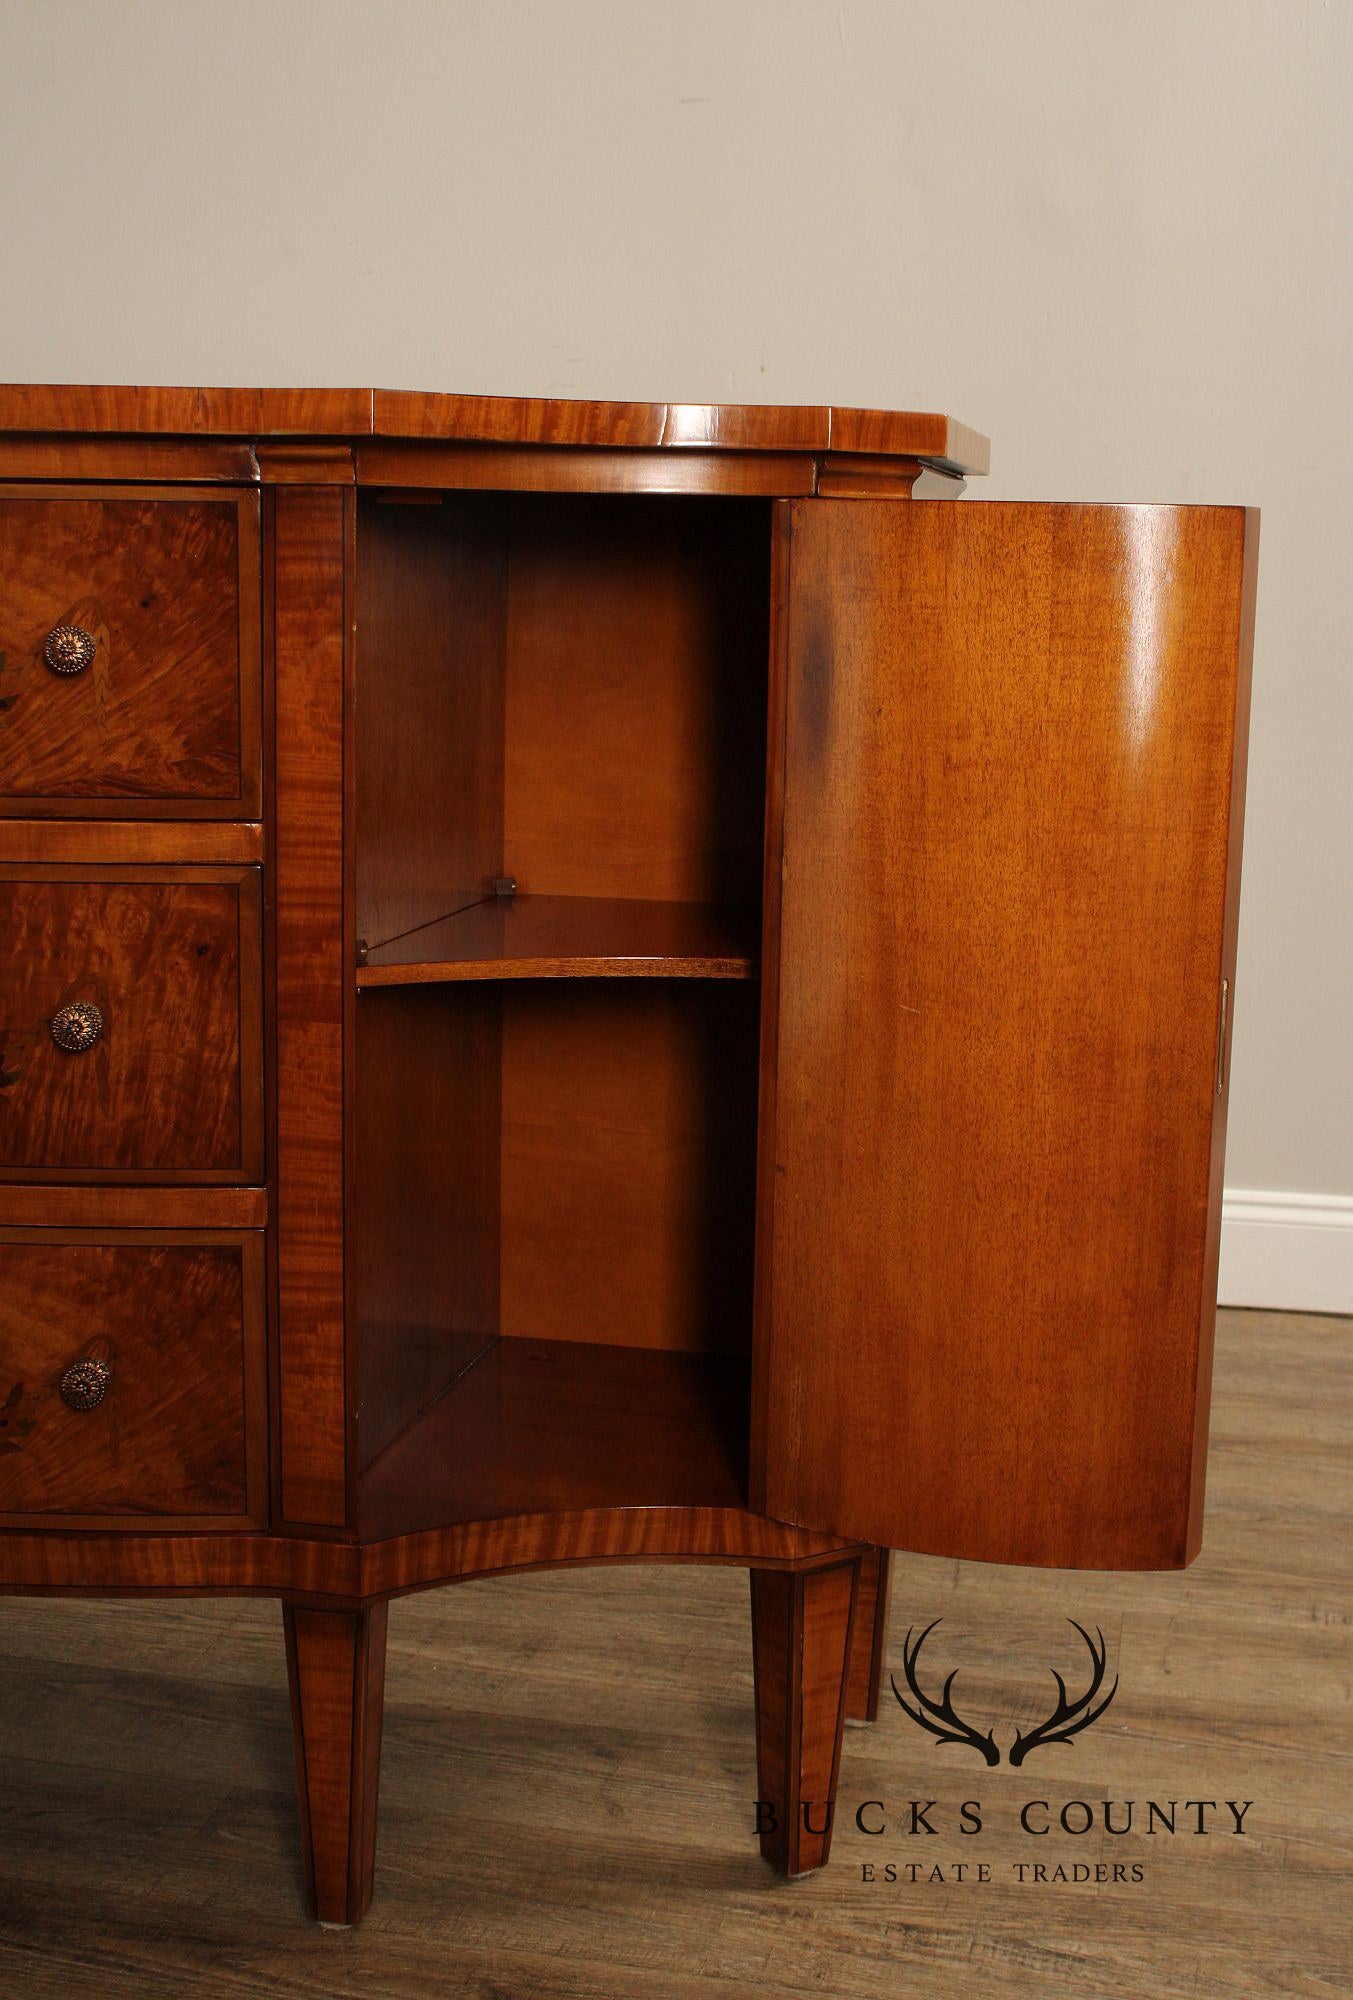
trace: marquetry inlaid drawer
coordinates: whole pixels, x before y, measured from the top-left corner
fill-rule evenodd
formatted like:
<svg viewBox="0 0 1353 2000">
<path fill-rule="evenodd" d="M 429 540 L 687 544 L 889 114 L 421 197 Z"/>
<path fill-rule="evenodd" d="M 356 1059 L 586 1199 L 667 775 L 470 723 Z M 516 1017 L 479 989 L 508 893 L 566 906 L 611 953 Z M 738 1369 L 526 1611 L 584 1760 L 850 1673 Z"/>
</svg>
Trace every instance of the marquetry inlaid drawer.
<svg viewBox="0 0 1353 2000">
<path fill-rule="evenodd" d="M 260 924 L 260 870 L 245 866 L 70 866 L 0 865 L 0 1178 L 255 1182 L 263 1179 Z"/>
<path fill-rule="evenodd" d="M 260 569 L 257 495 L 236 489 L 0 487 L 0 812 L 258 818 L 260 808 Z"/>
<path fill-rule="evenodd" d="M 0 1514 L 56 1525 L 89 1521 L 108 1527 L 162 1524 L 235 1526 L 263 1520 L 266 1477 L 264 1460 L 263 1235 L 256 1231 L 26 1230 L 0 1229 Z"/>
</svg>

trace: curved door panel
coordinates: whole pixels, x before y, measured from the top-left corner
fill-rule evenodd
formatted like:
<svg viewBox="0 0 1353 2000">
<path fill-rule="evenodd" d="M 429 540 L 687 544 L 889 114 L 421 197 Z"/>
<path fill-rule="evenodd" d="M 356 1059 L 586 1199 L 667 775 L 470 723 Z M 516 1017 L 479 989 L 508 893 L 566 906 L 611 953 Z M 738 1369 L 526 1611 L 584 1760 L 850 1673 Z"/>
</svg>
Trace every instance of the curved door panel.
<svg viewBox="0 0 1353 2000">
<path fill-rule="evenodd" d="M 1233 1005 L 1243 738 L 1255 522 L 1242 509 L 808 500 L 780 511 L 780 693 L 769 866 L 754 1502 L 783 1520 L 925 1552 L 1066 1566 L 1157 1567 L 1187 1562 L 1199 1544 L 1224 1129 L 1225 1007 Z"/>
</svg>

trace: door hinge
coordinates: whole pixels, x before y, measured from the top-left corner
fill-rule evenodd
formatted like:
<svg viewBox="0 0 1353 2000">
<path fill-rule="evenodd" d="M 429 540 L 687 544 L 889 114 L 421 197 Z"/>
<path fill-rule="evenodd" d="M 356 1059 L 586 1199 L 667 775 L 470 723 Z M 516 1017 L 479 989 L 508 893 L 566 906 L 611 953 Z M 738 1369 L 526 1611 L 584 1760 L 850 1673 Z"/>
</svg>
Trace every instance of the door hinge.
<svg viewBox="0 0 1353 2000">
<path fill-rule="evenodd" d="M 1219 1097 L 1223 1093 L 1224 1085 L 1228 1025 L 1229 981 L 1224 977 L 1221 982 L 1219 1010 L 1219 1027 L 1217 1045 L 1216 1074 L 1216 1092 Z"/>
</svg>

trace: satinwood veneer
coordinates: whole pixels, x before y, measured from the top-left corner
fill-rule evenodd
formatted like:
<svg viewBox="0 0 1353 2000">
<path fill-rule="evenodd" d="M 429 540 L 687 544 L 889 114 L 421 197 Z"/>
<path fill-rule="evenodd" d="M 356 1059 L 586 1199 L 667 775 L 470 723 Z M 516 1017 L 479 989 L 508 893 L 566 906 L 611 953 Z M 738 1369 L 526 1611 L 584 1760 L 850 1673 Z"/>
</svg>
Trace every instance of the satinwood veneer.
<svg viewBox="0 0 1353 2000">
<path fill-rule="evenodd" d="M 557 1563 L 715 1561 L 751 1570 L 759 1802 L 746 1802 L 768 1861 L 790 1875 L 826 1862 L 844 1719 L 873 1719 L 884 1673 L 889 1547 L 1074 1566 L 1173 1566 L 1199 1543 L 1234 961 L 1256 524 L 1240 509 L 955 503 L 986 441 L 943 415 L 835 408 L 566 402 L 360 390 L 13 387 L 0 398 L 0 1591 L 269 1593 L 283 1600 L 310 1909 L 328 1923 L 358 1920 L 373 1894 L 387 1603 L 403 1592 Z"/>
</svg>

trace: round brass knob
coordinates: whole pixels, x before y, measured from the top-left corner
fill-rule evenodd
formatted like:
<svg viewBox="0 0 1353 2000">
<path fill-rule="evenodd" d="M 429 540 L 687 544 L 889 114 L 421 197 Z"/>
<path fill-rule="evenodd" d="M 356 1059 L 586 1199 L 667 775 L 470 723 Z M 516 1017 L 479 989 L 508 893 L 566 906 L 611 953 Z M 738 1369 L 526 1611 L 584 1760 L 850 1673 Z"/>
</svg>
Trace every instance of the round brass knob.
<svg viewBox="0 0 1353 2000">
<path fill-rule="evenodd" d="M 72 677 L 85 671 L 92 664 L 96 649 L 95 637 L 81 627 L 71 624 L 59 624 L 48 634 L 44 647 L 44 661 L 51 672 L 62 677 Z"/>
<path fill-rule="evenodd" d="M 104 1021 L 100 1010 L 93 1002 L 77 1001 L 62 1007 L 50 1020 L 50 1035 L 57 1047 L 69 1053 L 82 1053 L 93 1047 L 103 1033 Z"/>
<path fill-rule="evenodd" d="M 61 1375 L 58 1392 L 71 1410 L 86 1412 L 93 1410 L 103 1401 L 112 1379 L 112 1369 L 108 1363 L 95 1357 L 88 1357 L 74 1363 Z"/>
</svg>

